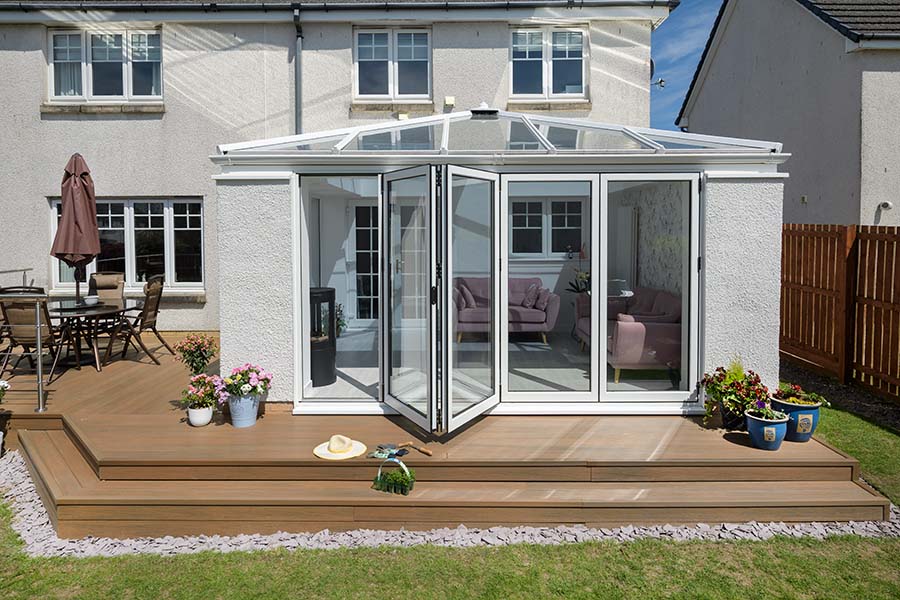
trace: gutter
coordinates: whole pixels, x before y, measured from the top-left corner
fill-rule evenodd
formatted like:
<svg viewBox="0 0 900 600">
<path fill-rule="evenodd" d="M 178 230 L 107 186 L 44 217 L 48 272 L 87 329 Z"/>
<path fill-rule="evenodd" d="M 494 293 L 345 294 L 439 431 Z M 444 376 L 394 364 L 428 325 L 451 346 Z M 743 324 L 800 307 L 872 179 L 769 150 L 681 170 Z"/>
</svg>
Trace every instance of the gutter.
<svg viewBox="0 0 900 600">
<path fill-rule="evenodd" d="M 575 9 L 588 7 L 633 6 L 664 6 L 673 11 L 682 0 L 531 0 L 471 2 L 428 0 L 415 0 L 408 2 L 387 0 L 380 2 L 280 2 L 242 2 L 238 3 L 192 2 L 155 3 L 141 2 L 93 2 L 89 1 L 69 2 L 56 2 L 0 4 L 0 11 L 14 11 L 18 12 L 64 10 L 69 11 L 76 10 L 131 11 L 150 12 L 155 10 L 178 11 L 202 11 L 206 12 L 271 11 L 288 9 L 310 11 L 332 11 L 377 9 L 388 10 L 394 8 L 403 10 L 416 9 L 437 9 L 441 10 L 464 9 L 559 8 Z"/>
<path fill-rule="evenodd" d="M 295 62 L 294 98 L 295 102 L 295 124 L 294 128 L 295 134 L 302 134 L 302 48 L 303 34 L 299 8 L 294 8 L 293 13 L 293 18 L 296 34 L 294 63 Z"/>
</svg>

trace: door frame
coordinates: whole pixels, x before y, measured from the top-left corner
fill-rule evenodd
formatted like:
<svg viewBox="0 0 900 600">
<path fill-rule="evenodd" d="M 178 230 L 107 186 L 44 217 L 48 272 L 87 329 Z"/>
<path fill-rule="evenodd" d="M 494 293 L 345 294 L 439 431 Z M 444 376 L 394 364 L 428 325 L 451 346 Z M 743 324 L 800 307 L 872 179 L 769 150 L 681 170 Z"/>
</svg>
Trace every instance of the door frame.
<svg viewBox="0 0 900 600">
<path fill-rule="evenodd" d="M 545 173 L 507 173 L 501 176 L 500 222 L 502 263 L 506 268 L 502 270 L 504 283 L 501 287 L 501 306 L 508 306 L 509 289 L 508 282 L 510 271 L 509 182 L 587 182 L 591 184 L 590 200 L 590 265 L 591 273 L 600 273 L 600 219 L 604 217 L 601 208 L 601 175 L 597 173 Z M 503 393 L 500 405 L 514 403 L 529 403 L 533 408 L 546 407 L 546 414 L 554 414 L 554 407 L 560 403 L 580 403 L 599 402 L 599 351 L 596 343 L 590 346 L 590 391 L 511 391 L 509 385 L 509 333 L 508 318 L 501 318 L 500 342 L 501 346 L 501 384 Z M 591 312 L 592 316 L 591 331 L 592 340 L 598 340 L 600 335 L 598 319 L 592 317 L 600 314 L 598 299 L 600 288 L 596 277 L 592 277 Z"/>
<path fill-rule="evenodd" d="M 441 381 L 442 391 L 441 408 L 443 430 L 449 433 L 499 404 L 502 394 L 500 348 L 500 323 L 504 321 L 501 310 L 504 305 L 500 292 L 503 279 L 501 238 L 497 225 L 502 225 L 500 205 L 500 173 L 447 164 L 444 168 L 442 203 L 442 218 L 440 223 L 444 241 L 441 246 L 443 279 L 442 308 L 442 356 L 443 360 Z M 493 309 L 492 313 L 493 329 L 491 342 L 493 346 L 494 389 L 491 395 L 454 417 L 453 412 L 453 401 L 450 389 L 453 373 L 451 347 L 454 343 L 452 326 L 453 261 L 452 220 L 452 182 L 454 176 L 491 182 L 492 191 L 492 229 Z"/>
<path fill-rule="evenodd" d="M 425 415 L 389 394 L 389 386 L 391 351 L 391 324 L 392 312 L 391 301 L 393 272 L 390 260 L 390 210 L 387 191 L 391 182 L 426 176 L 428 181 L 429 197 L 425 205 L 426 211 L 425 219 L 428 235 L 429 298 L 433 298 L 435 286 L 439 288 L 437 273 L 437 226 L 434 200 L 437 194 L 436 167 L 427 164 L 389 172 L 382 174 L 379 189 L 379 202 L 381 217 L 381 254 L 379 258 L 382 270 L 380 281 L 382 287 L 381 302 L 381 329 L 382 359 L 380 363 L 381 398 L 383 402 L 421 428 L 430 432 L 435 431 L 438 427 L 436 406 L 437 392 L 437 349 L 432 342 L 436 339 L 436 304 L 432 301 L 428 302 L 427 326 L 429 342 L 427 348 L 428 362 L 426 411 Z"/>
</svg>

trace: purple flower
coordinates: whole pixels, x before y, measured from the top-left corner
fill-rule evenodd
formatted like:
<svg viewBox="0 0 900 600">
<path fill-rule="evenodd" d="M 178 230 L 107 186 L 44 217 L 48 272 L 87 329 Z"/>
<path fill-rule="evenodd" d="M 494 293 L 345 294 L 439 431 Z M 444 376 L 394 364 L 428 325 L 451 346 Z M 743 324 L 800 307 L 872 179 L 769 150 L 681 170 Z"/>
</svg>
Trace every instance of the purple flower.
<svg viewBox="0 0 900 600">
<path fill-rule="evenodd" d="M 766 408 L 766 402 L 763 400 L 757 400 L 756 403 L 756 407 L 761 410 Z"/>
</svg>

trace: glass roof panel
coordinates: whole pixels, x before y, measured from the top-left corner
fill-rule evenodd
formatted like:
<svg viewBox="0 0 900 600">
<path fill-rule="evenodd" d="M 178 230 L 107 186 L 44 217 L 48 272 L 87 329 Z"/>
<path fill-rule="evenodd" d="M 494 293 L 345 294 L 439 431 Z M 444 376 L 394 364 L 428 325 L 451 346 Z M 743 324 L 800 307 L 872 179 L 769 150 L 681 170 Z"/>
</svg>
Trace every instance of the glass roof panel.
<svg viewBox="0 0 900 600">
<path fill-rule="evenodd" d="M 450 121 L 448 148 L 450 152 L 519 151 L 547 151 L 538 139 L 521 119 L 495 116 L 474 116 L 470 118 Z"/>
<path fill-rule="evenodd" d="M 740 145 L 739 144 L 719 143 L 709 142 L 688 137 L 688 134 L 682 134 L 683 137 L 678 137 L 656 134 L 641 133 L 649 139 L 661 145 L 667 150 L 720 150 L 725 151 L 729 150 L 734 151 L 768 151 L 764 148 Z"/>
<path fill-rule="evenodd" d="M 267 146 L 263 146 L 253 151 L 278 153 L 298 151 L 301 152 L 330 152 L 340 141 L 344 139 L 345 135 L 323 137 L 301 142 L 290 142 Z"/>
<path fill-rule="evenodd" d="M 443 125 L 441 120 L 434 122 L 405 128 L 363 132 L 359 133 L 342 151 L 440 151 Z"/>
<path fill-rule="evenodd" d="M 607 151 L 640 150 L 649 148 L 625 133 L 618 130 L 576 126 L 553 123 L 542 123 L 535 120 L 535 124 L 540 126 L 541 131 L 554 147 L 558 150 L 578 150 Z"/>
</svg>

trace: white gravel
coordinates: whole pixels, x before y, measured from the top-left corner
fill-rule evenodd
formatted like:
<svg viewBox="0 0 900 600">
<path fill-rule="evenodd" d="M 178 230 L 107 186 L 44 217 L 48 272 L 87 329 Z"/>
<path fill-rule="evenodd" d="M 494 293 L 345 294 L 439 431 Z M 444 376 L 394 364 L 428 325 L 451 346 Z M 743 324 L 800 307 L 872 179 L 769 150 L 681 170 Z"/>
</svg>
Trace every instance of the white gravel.
<svg viewBox="0 0 900 600">
<path fill-rule="evenodd" d="M 57 537 L 21 456 L 16 452 L 8 452 L 0 460 L 0 486 L 4 500 L 13 508 L 12 528 L 24 539 L 26 553 L 33 556 L 62 556 L 87 557 L 145 553 L 163 555 L 186 554 L 207 551 L 227 552 L 275 549 L 322 549 L 387 546 L 407 547 L 425 544 L 456 547 L 491 546 L 523 543 L 550 544 L 608 540 L 626 542 L 644 538 L 678 540 L 766 540 L 776 535 L 822 539 L 828 536 L 852 534 L 867 537 L 900 537 L 900 509 L 891 506 L 891 520 L 886 522 L 812 523 L 797 524 L 748 522 L 715 525 L 677 526 L 668 525 L 645 527 L 631 526 L 595 529 L 582 526 L 538 527 L 495 527 L 487 529 L 470 529 L 463 526 L 425 531 L 356 530 L 343 532 L 293 533 L 280 532 L 270 535 L 205 536 L 118 539 L 89 537 L 76 540 L 61 539 Z"/>
</svg>

